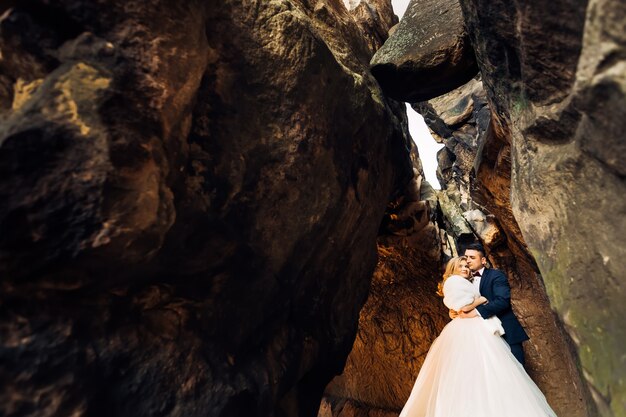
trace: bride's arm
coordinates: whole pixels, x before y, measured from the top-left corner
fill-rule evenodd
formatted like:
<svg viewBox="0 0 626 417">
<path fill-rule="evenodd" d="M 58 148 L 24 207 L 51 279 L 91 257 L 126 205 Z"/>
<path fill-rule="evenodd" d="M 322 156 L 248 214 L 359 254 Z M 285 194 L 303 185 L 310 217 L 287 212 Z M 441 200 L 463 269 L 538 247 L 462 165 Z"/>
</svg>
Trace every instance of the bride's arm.
<svg viewBox="0 0 626 417">
<path fill-rule="evenodd" d="M 484 296 L 480 296 L 475 299 L 474 302 L 461 308 L 461 311 L 468 312 L 472 310 L 478 306 L 487 302 L 487 300 Z"/>
</svg>

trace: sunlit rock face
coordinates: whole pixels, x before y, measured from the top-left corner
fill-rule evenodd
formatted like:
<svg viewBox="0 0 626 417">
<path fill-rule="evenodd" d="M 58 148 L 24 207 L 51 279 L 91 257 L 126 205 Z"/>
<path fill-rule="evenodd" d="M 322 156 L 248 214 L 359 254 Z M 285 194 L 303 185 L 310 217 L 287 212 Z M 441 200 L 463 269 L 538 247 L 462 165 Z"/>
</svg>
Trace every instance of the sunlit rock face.
<svg viewBox="0 0 626 417">
<path fill-rule="evenodd" d="M 440 152 L 439 180 L 444 190 L 438 195 L 443 223 L 448 235 L 462 247 L 463 243 L 478 239 L 486 247 L 491 265 L 505 272 L 511 284 L 513 309 L 531 338 L 524 345 L 528 372 L 544 393 L 548 401 L 558 415 L 586 417 L 592 415 L 590 396 L 578 368 L 573 346 L 560 321 L 552 312 L 540 272 L 524 241 L 509 202 L 511 165 L 510 146 L 502 137 L 498 139 L 489 123 L 491 112 L 480 79 L 474 79 L 468 84 L 445 95 L 429 101 L 415 104 L 414 108 L 423 113 L 426 121 L 432 131 L 446 146 Z"/>
<path fill-rule="evenodd" d="M 469 37 L 464 25 L 460 4 L 458 0 L 412 0 L 397 28 L 385 43 L 376 53 L 371 62 L 371 70 L 387 94 L 394 99 L 410 102 L 422 101 L 438 96 L 464 84 L 477 74 L 478 68 Z"/>
<path fill-rule="evenodd" d="M 391 28 L 399 22 L 390 5 L 390 0 L 343 0 L 344 4 L 361 30 L 361 34 L 373 52 L 381 47 L 388 37 Z"/>
<path fill-rule="evenodd" d="M 441 279 L 442 255 L 440 241 L 440 232 L 434 219 L 436 199 L 429 185 L 423 181 L 419 160 L 414 152 L 416 174 L 413 181 L 407 186 L 400 197 L 390 205 L 380 233 L 378 244 L 379 261 L 375 272 L 369 297 L 361 312 L 358 334 L 343 373 L 327 387 L 324 403 L 319 416 L 351 417 L 363 415 L 390 416 L 398 414 L 409 395 L 418 372 L 433 341 L 448 321 L 447 310 L 436 293 L 438 283 Z"/>
<path fill-rule="evenodd" d="M 369 297 L 361 312 L 358 334 L 343 373 L 332 381 L 326 390 L 325 401 L 332 412 L 327 415 L 340 416 L 389 414 L 397 416 L 409 395 L 430 346 L 449 319 L 440 297 L 436 296 L 437 282 L 441 280 L 440 259 L 421 249 L 424 242 L 430 245 L 437 242 L 436 229 L 430 233 L 405 237 L 390 236 L 380 237 L 379 254 L 380 260 L 374 276 Z M 320 411 L 320 417 L 325 416 L 323 407 Z"/>
<path fill-rule="evenodd" d="M 362 35 L 367 29 L 339 1 L 103 2 L 69 0 L 58 2 L 15 2 L 12 8 L 3 7 L 0 22 L 0 104 L 2 108 L 0 130 L 0 414 L 7 416 L 198 416 L 315 415 L 324 386 L 341 370 L 354 340 L 360 307 L 364 304 L 377 257 L 376 236 L 388 202 L 406 186 L 413 174 L 405 132 L 398 117 L 404 110 L 385 99 L 367 69 L 375 43 Z M 381 16 L 390 16 L 390 3 L 379 3 Z"/>
<path fill-rule="evenodd" d="M 617 1 L 579 1 L 559 0 L 548 2 L 533 1 L 520 4 L 507 1 L 463 1 L 462 5 L 467 26 L 472 37 L 493 114 L 494 141 L 510 144 L 511 178 L 511 206 L 522 235 L 542 274 L 551 305 L 566 325 L 567 331 L 574 341 L 581 366 L 601 416 L 623 416 L 626 409 L 626 363 L 624 359 L 626 299 L 621 262 L 626 256 L 624 237 L 626 230 L 626 188 L 622 158 L 626 149 L 623 133 L 626 129 L 626 29 L 626 3 Z"/>
</svg>

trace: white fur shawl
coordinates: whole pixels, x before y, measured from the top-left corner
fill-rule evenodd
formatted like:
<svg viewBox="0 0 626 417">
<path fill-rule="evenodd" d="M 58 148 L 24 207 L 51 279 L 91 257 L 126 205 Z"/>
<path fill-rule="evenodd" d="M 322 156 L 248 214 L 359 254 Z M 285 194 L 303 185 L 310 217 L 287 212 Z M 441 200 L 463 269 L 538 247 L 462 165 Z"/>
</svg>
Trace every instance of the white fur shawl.
<svg viewBox="0 0 626 417">
<path fill-rule="evenodd" d="M 448 308 L 453 310 L 458 311 L 464 306 L 471 304 L 480 294 L 469 280 L 459 275 L 451 275 L 445 282 L 443 288 L 444 297 L 443 302 Z M 502 336 L 505 332 L 502 326 L 500 319 L 495 315 L 483 321 L 491 332 L 497 335 Z"/>
</svg>

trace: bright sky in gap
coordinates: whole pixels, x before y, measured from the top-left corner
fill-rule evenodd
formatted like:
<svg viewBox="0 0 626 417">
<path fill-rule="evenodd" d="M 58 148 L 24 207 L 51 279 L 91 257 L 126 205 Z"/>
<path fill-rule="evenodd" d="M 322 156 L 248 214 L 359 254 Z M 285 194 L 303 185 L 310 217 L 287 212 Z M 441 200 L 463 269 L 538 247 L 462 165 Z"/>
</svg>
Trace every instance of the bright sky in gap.
<svg viewBox="0 0 626 417">
<path fill-rule="evenodd" d="M 392 6 L 395 14 L 401 19 L 406 10 L 408 6 L 408 4 L 410 0 L 392 0 Z"/>
<path fill-rule="evenodd" d="M 436 142 L 433 138 L 423 118 L 420 114 L 413 110 L 410 104 L 406 103 L 406 110 L 408 118 L 409 130 L 411 136 L 418 149 L 419 156 L 422 163 L 424 174 L 426 179 L 433 188 L 438 190 L 442 188 L 436 176 L 437 164 L 437 152 L 445 146 Z"/>
<path fill-rule="evenodd" d="M 436 154 L 444 145 L 437 143 L 432 137 L 429 130 L 420 114 L 414 111 L 410 105 L 406 102 L 406 108 L 408 119 L 410 135 L 417 146 L 419 155 L 422 162 L 424 172 L 426 179 L 434 189 L 442 189 L 436 177 L 437 161 Z M 395 13 L 401 19 L 406 10 L 410 0 L 392 0 L 392 5 Z"/>
</svg>

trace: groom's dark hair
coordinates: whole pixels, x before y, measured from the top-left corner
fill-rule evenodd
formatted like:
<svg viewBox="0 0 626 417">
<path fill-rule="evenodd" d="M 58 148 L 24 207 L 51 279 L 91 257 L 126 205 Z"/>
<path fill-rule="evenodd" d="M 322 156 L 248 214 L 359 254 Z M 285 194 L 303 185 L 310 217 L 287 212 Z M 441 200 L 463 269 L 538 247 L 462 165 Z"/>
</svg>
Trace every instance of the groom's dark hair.
<svg viewBox="0 0 626 417">
<path fill-rule="evenodd" d="M 486 257 L 486 253 L 484 248 L 480 243 L 476 242 L 470 244 L 465 247 L 465 250 L 473 250 L 477 251 L 481 253 L 483 257 Z"/>
</svg>

